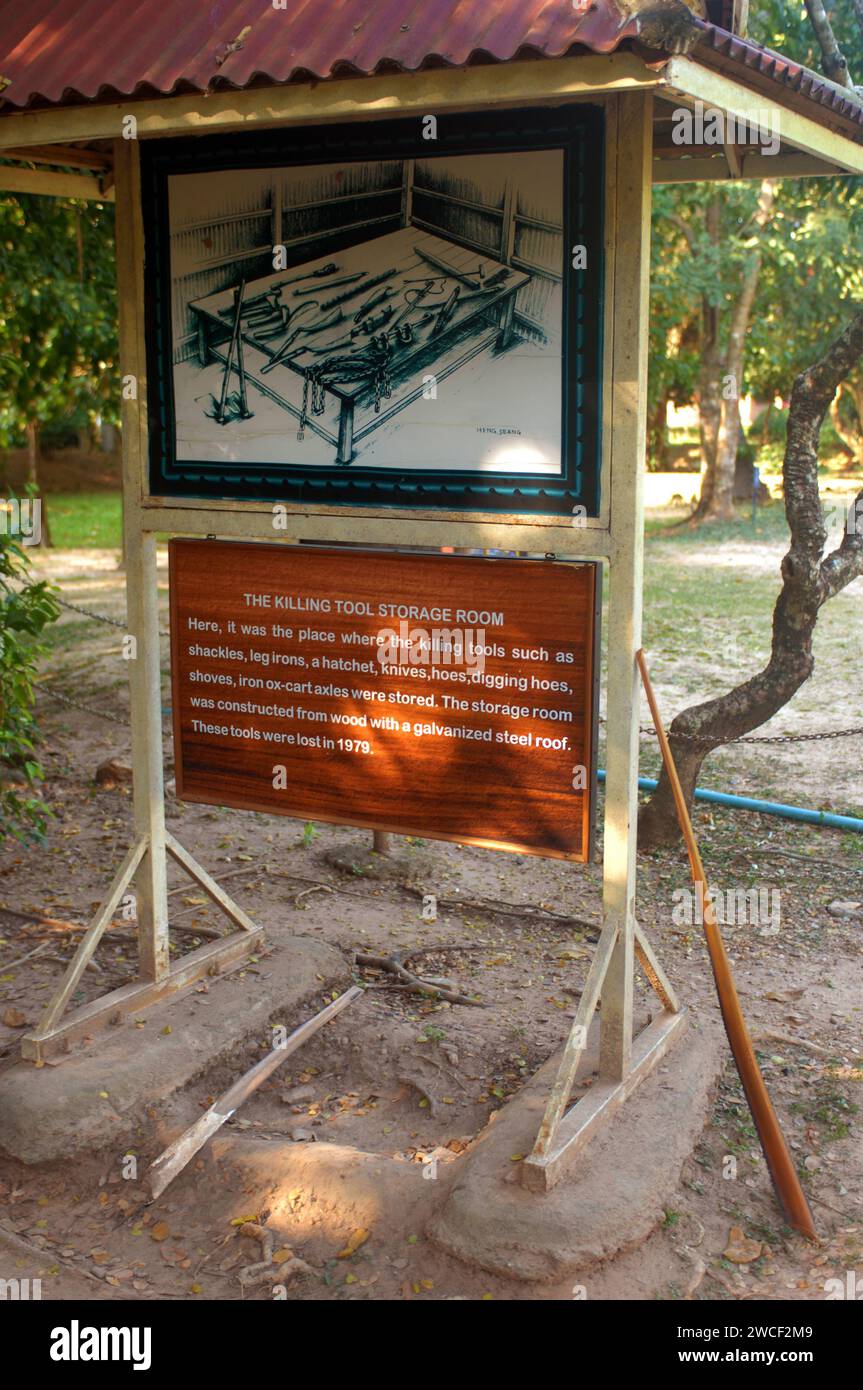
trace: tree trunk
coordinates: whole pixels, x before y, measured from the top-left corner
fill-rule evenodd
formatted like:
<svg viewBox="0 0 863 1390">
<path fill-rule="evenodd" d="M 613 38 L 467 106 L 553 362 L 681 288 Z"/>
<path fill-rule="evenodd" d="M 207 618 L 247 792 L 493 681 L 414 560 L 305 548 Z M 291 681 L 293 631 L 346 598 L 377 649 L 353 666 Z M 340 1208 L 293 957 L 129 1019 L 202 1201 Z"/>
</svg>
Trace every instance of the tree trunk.
<svg viewBox="0 0 863 1390">
<path fill-rule="evenodd" d="M 741 419 L 739 423 L 739 440 L 735 462 L 734 485 L 734 500 L 750 502 L 755 488 L 755 479 L 754 474 L 756 453 L 747 438 Z M 766 488 L 761 484 L 758 491 L 761 496 L 769 495 Z"/>
<path fill-rule="evenodd" d="M 860 310 L 830 346 L 822 359 L 796 379 L 791 396 L 783 469 L 786 514 L 790 531 L 790 546 L 781 564 L 782 587 L 774 608 L 771 655 L 764 669 L 726 694 L 683 711 L 671 723 L 669 739 L 688 806 L 691 802 L 702 764 L 711 751 L 754 730 L 779 711 L 809 677 L 814 666 L 813 637 L 820 606 L 863 573 L 863 531 L 847 528 L 838 548 L 822 559 L 826 536 L 818 488 L 818 444 L 821 427 L 837 386 L 863 355 L 863 314 Z M 669 780 L 663 768 L 656 791 L 640 815 L 639 842 L 641 849 L 675 842 L 680 834 Z M 855 506 L 863 505 L 863 490 Z"/>
<path fill-rule="evenodd" d="M 663 390 L 648 423 L 648 467 L 652 461 L 655 469 L 661 471 L 663 466 L 666 437 L 666 424 L 669 393 Z"/>
<path fill-rule="evenodd" d="M 39 500 L 41 508 L 41 545 L 47 547 L 52 545 L 45 498 L 40 494 L 39 471 L 39 425 L 32 421 L 26 424 L 27 452 L 27 485 L 33 489 L 34 498 Z"/>
<path fill-rule="evenodd" d="M 821 49 L 824 74 L 832 81 L 841 86 L 852 88 L 853 84 L 849 72 L 847 62 L 839 47 L 831 24 L 821 0 L 803 0 Z"/>
<path fill-rule="evenodd" d="M 735 467 L 741 427 L 739 409 L 743 373 L 746 336 L 760 276 L 762 254 L 760 244 L 760 236 L 771 216 L 775 195 L 775 187 L 771 180 L 763 180 L 755 219 L 759 240 L 751 253 L 745 270 L 741 292 L 734 306 L 722 372 L 722 387 L 718 402 L 719 413 L 714 465 L 711 478 L 705 477 L 701 498 L 693 518 L 694 522 L 734 519 L 734 499 Z"/>
<path fill-rule="evenodd" d="M 849 462 L 859 462 L 863 453 L 863 439 L 856 431 L 852 431 L 841 418 L 840 403 L 845 388 L 841 384 L 831 404 L 829 410 L 830 419 L 834 430 L 847 454 Z"/>
<path fill-rule="evenodd" d="M 700 444 L 704 469 L 700 499 L 692 520 L 699 521 L 702 511 L 710 506 L 715 484 L 715 474 L 721 407 L 721 357 L 719 335 L 719 310 L 704 296 L 702 300 L 702 350 L 698 394 Z M 715 194 L 707 206 L 705 214 L 705 231 L 708 238 L 717 247 L 721 236 L 719 196 Z"/>
</svg>

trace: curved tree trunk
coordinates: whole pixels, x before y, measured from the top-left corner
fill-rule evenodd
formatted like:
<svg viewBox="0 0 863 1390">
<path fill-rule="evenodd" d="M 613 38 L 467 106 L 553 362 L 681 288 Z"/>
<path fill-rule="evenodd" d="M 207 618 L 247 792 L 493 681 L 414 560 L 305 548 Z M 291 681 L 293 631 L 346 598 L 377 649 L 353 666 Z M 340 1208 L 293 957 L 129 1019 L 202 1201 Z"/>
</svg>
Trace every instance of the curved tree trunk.
<svg viewBox="0 0 863 1390">
<path fill-rule="evenodd" d="M 696 523 L 707 521 L 733 519 L 735 470 L 740 433 L 740 418 L 739 409 L 744 363 L 745 341 L 760 276 L 762 256 L 760 236 L 772 215 L 776 185 L 770 180 L 763 180 L 755 220 L 759 240 L 750 254 L 741 290 L 733 309 L 724 362 L 721 368 L 722 375 L 714 465 L 711 476 L 706 475 L 700 500 L 692 519 Z"/>
<path fill-rule="evenodd" d="M 781 564 L 782 587 L 774 609 L 770 660 L 762 671 L 726 694 L 683 711 L 672 722 L 668 735 L 688 806 L 691 802 L 701 766 L 711 751 L 758 728 L 781 709 L 809 677 L 814 665 L 812 642 L 820 606 L 863 573 L 863 530 L 848 527 L 838 548 L 822 559 L 826 538 L 818 487 L 818 444 L 821 427 L 838 385 L 863 355 L 863 314 L 860 310 L 828 349 L 822 360 L 796 378 L 791 396 L 783 470 L 786 515 L 790 531 L 790 546 Z M 669 781 L 663 769 L 656 790 L 639 818 L 639 846 L 646 849 L 676 841 L 680 835 Z M 863 490 L 855 503 L 858 516 L 863 505 Z"/>
</svg>

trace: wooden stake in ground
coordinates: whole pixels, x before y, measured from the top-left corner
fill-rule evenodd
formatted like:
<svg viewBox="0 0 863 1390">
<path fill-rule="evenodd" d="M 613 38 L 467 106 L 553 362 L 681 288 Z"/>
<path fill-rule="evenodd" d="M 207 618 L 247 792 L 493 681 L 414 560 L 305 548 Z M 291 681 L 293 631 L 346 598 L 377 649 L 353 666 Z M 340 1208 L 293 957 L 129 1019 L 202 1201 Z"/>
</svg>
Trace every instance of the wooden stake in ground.
<svg viewBox="0 0 863 1390">
<path fill-rule="evenodd" d="M 240 1078 L 188 1129 L 175 1140 L 152 1164 L 148 1176 L 152 1200 L 156 1199 L 217 1130 L 284 1060 L 332 1018 L 365 992 L 361 987 L 353 986 L 311 1019 L 297 1028 L 281 1046 L 275 1048 Z"/>
<path fill-rule="evenodd" d="M 643 651 L 639 650 L 636 656 L 667 774 L 672 787 L 679 822 L 686 844 L 694 884 L 701 899 L 704 930 L 724 1023 L 736 1065 L 777 1195 L 789 1225 L 809 1238 L 817 1238 L 813 1218 L 761 1074 L 743 1015 L 729 962 L 708 891 L 707 880 L 674 761 L 659 713 Z"/>
</svg>

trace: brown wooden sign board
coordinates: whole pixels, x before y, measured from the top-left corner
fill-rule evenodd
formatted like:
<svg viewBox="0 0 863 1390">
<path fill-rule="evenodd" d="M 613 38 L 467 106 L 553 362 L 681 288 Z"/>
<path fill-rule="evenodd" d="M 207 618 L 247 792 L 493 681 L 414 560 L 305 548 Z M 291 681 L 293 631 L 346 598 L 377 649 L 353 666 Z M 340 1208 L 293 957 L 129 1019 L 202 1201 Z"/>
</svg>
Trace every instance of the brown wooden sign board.
<svg viewBox="0 0 863 1390">
<path fill-rule="evenodd" d="M 197 540 L 170 541 L 172 678 L 177 796 L 187 800 L 577 860 L 590 858 L 595 762 L 597 565 Z"/>
</svg>

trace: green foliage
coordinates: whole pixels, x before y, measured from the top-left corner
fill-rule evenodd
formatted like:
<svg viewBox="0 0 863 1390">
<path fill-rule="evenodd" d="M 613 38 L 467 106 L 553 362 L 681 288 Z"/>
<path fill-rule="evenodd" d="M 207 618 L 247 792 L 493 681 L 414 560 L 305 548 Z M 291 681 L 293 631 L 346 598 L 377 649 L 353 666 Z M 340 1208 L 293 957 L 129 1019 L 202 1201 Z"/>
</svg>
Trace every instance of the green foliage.
<svg viewBox="0 0 863 1390">
<path fill-rule="evenodd" d="M 38 733 L 34 717 L 35 692 L 34 687 L 38 658 L 44 648 L 39 639 L 47 625 L 57 619 L 59 609 L 53 596 L 54 588 L 45 581 L 33 581 L 26 552 L 4 523 L 0 528 L 0 842 L 11 836 L 20 841 L 39 840 L 43 837 L 48 813 L 44 803 L 35 793 L 43 774 L 36 755 Z M 12 771 L 14 781 L 9 780 L 5 768 Z"/>
<path fill-rule="evenodd" d="M 823 71 L 821 52 L 811 23 L 801 0 L 751 0 L 748 24 L 748 37 L 753 41 L 771 48 L 819 73 Z M 853 81 L 863 83 L 863 33 L 857 21 L 852 4 L 847 1 L 838 5 L 834 0 L 829 0 L 825 6 L 839 46 L 848 63 Z"/>
<path fill-rule="evenodd" d="M 0 445 L 19 443 L 27 424 L 41 425 L 83 409 L 86 416 L 116 424 L 120 397 L 112 207 L 106 204 L 32 195 L 0 196 Z"/>
<path fill-rule="evenodd" d="M 761 239 L 762 259 L 758 290 L 747 337 L 742 392 L 752 391 L 758 399 L 788 398 L 795 376 L 819 357 L 830 337 L 848 320 L 852 307 L 863 301 L 863 262 L 856 250 L 863 242 L 863 181 L 857 176 L 780 180 L 772 216 Z M 743 184 L 678 184 L 654 188 L 650 339 L 649 406 L 651 413 L 664 398 L 683 405 L 696 399 L 702 354 L 704 306 L 717 309 L 721 350 L 725 348 L 730 316 L 751 247 L 752 221 L 759 194 L 758 181 Z M 750 10 L 749 37 L 820 72 L 822 58 L 803 4 L 789 5 L 783 0 L 757 0 Z M 863 83 L 863 34 L 850 5 L 831 9 L 831 21 L 855 81 Z M 715 241 L 708 234 L 705 212 L 712 199 L 718 204 L 719 236 Z M 853 423 L 854 405 L 849 399 L 842 404 L 843 417 Z"/>
</svg>

